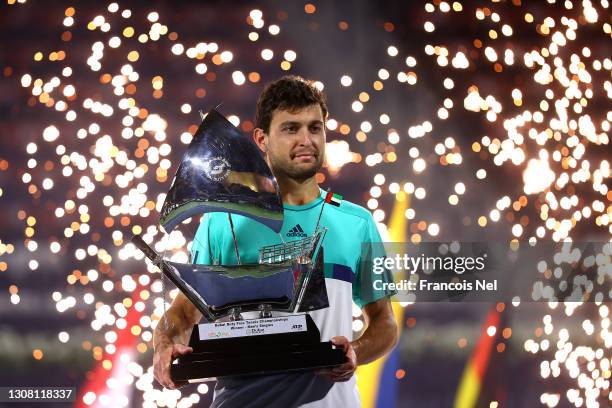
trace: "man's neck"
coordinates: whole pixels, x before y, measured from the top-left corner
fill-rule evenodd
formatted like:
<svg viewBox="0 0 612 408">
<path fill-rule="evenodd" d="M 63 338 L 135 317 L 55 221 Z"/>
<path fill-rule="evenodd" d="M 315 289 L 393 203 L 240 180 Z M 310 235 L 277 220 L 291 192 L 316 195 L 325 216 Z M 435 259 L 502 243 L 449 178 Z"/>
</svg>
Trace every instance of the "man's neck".
<svg viewBox="0 0 612 408">
<path fill-rule="evenodd" d="M 314 176 L 306 180 L 301 181 L 289 178 L 279 179 L 277 180 L 282 198 L 283 204 L 294 205 L 305 205 L 319 197 L 320 193 L 319 187 Z"/>
</svg>

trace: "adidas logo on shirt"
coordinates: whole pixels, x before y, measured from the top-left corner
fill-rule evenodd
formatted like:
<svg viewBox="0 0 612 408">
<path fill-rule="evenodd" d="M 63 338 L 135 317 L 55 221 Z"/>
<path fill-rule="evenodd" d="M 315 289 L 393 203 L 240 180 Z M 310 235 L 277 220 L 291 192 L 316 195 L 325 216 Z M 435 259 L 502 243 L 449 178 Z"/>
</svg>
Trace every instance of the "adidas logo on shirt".
<svg viewBox="0 0 612 408">
<path fill-rule="evenodd" d="M 299 224 L 297 224 L 291 229 L 290 229 L 286 235 L 288 237 L 307 237 L 307 235 Z"/>
</svg>

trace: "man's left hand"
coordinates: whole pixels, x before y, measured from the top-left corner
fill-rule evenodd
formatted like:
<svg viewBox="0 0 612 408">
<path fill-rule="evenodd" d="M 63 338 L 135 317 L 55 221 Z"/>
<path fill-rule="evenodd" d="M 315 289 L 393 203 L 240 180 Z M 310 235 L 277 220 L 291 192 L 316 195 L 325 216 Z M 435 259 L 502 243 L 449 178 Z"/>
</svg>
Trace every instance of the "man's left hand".
<svg viewBox="0 0 612 408">
<path fill-rule="evenodd" d="M 337 336 L 330 339 L 335 346 L 340 347 L 344 350 L 347 361 L 343 364 L 335 367 L 318 370 L 317 374 L 322 376 L 334 382 L 344 382 L 349 380 L 353 375 L 357 367 L 357 359 L 355 351 L 353 347 L 347 338 L 343 336 Z"/>
</svg>

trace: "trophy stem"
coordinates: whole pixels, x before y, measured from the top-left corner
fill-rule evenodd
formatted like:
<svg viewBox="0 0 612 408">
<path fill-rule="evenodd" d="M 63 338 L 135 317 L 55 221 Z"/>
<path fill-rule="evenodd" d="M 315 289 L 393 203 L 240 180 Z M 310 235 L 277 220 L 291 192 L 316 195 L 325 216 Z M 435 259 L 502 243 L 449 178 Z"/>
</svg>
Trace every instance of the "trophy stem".
<svg viewBox="0 0 612 408">
<path fill-rule="evenodd" d="M 321 206 L 321 209 L 319 213 L 315 227 L 313 233 L 313 235 L 315 235 L 318 229 L 318 228 L 322 214 L 324 208 L 326 203 L 325 204 L 325 200 L 324 200 Z M 328 187 L 327 193 L 329 193 L 329 189 Z"/>
<path fill-rule="evenodd" d="M 311 273 L 312 268 L 311 264 L 306 267 L 308 268 L 299 292 L 297 295 L 297 299 L 295 302 L 295 306 L 293 312 L 294 313 L 298 313 L 300 307 L 303 300 L 303 298 L 307 288 Z"/>
<path fill-rule="evenodd" d="M 228 219 L 230 224 L 234 245 L 234 247 L 236 255 L 238 265 L 241 265 L 241 261 L 237 242 L 233 223 L 231 214 L 232 213 L 228 212 Z"/>
</svg>

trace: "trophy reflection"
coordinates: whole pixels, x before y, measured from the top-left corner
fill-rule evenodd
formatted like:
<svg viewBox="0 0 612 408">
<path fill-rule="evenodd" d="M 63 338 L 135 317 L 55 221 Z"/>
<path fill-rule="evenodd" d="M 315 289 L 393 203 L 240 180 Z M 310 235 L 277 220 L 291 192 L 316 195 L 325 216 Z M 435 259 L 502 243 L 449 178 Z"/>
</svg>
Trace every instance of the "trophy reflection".
<svg viewBox="0 0 612 408">
<path fill-rule="evenodd" d="M 171 364 L 171 376 L 176 381 L 202 379 L 226 376 L 321 368 L 344 364 L 344 351 L 334 348 L 330 342 L 321 342 L 319 329 L 307 312 L 329 307 L 323 269 L 323 241 L 327 229 L 317 225 L 313 234 L 298 240 L 282 242 L 258 248 L 258 264 L 242 263 L 232 217 L 234 213 L 252 219 L 279 233 L 283 223 L 283 208 L 275 178 L 254 143 L 217 111 L 212 109 L 203 119 L 183 158 L 161 210 L 160 225 L 169 233 L 184 221 L 207 212 L 227 212 L 227 228 L 231 230 L 237 265 L 208 265 L 173 262 L 157 254 L 138 234 L 131 240 L 161 271 L 183 293 L 202 314 L 205 322 L 194 326 L 189 343 L 194 352 L 180 357 Z M 254 311 L 256 318 L 248 318 Z"/>
</svg>

